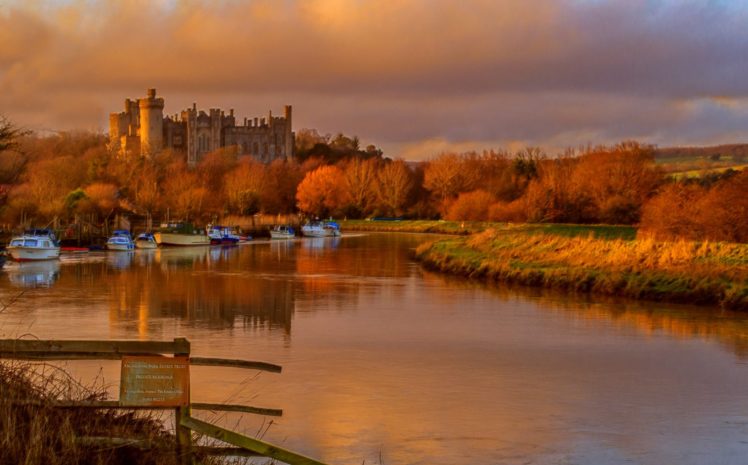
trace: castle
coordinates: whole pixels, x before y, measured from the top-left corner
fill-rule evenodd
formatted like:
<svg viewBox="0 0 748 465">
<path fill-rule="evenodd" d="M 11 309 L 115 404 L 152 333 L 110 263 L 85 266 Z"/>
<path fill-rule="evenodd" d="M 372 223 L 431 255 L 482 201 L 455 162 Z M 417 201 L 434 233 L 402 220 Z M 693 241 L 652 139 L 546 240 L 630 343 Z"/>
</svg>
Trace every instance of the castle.
<svg viewBox="0 0 748 465">
<path fill-rule="evenodd" d="M 221 109 L 210 109 L 208 113 L 197 109 L 196 105 L 172 116 L 163 117 L 164 99 L 156 97 L 156 89 L 148 89 L 146 98 L 141 98 L 136 100 L 126 99 L 124 112 L 110 114 L 110 125 L 109 132 L 111 145 L 122 153 L 148 156 L 166 148 L 182 151 L 186 153 L 188 165 L 195 166 L 207 153 L 222 147 L 237 146 L 239 155 L 248 155 L 264 162 L 287 158 L 293 156 L 294 136 L 292 129 L 292 106 L 286 105 L 284 117 L 274 117 L 270 111 L 267 118 L 244 119 L 242 125 L 237 125 L 232 108 L 227 116 Z"/>
</svg>

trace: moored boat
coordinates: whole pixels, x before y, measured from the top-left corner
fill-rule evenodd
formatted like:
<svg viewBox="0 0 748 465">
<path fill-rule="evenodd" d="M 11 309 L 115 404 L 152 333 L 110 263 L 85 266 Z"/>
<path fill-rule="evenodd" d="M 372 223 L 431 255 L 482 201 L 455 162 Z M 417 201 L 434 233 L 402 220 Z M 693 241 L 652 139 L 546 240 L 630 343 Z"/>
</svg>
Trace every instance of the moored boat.
<svg viewBox="0 0 748 465">
<path fill-rule="evenodd" d="M 294 228 L 288 225 L 275 225 L 270 231 L 271 239 L 293 239 L 295 236 L 295 232 Z"/>
<path fill-rule="evenodd" d="M 242 240 L 242 237 L 235 232 L 234 228 L 216 225 L 209 227 L 207 233 L 210 239 L 210 245 L 234 245 L 238 243 Z"/>
<path fill-rule="evenodd" d="M 46 229 L 30 229 L 25 231 L 22 235 L 13 237 L 6 249 L 13 260 L 21 262 L 24 261 L 49 260 L 59 258 L 60 250 L 60 246 L 53 231 Z"/>
<path fill-rule="evenodd" d="M 311 237 L 333 237 L 341 235 L 339 226 L 336 222 L 330 221 L 313 221 L 303 225 L 301 229 L 304 236 Z"/>
<path fill-rule="evenodd" d="M 143 249 L 155 249 L 159 246 L 152 233 L 146 232 L 147 233 L 142 233 L 137 236 L 135 240 L 135 244 L 136 248 Z"/>
<path fill-rule="evenodd" d="M 210 239 L 204 229 L 197 228 L 193 225 L 189 223 L 171 223 L 162 225 L 160 229 L 154 233 L 154 238 L 159 245 L 172 246 L 195 246 L 210 245 Z"/>
<path fill-rule="evenodd" d="M 115 230 L 112 236 L 107 240 L 106 249 L 114 251 L 130 251 L 135 249 L 135 244 L 128 230 Z"/>
</svg>

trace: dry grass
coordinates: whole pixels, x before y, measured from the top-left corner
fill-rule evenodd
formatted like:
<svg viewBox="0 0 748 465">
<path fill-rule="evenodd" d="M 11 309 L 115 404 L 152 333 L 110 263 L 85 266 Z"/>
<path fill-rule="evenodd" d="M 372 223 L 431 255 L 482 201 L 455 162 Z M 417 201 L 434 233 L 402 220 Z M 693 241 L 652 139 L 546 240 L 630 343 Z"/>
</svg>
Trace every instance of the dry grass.
<svg viewBox="0 0 748 465">
<path fill-rule="evenodd" d="M 548 234 L 531 234 L 526 231 L 503 228 L 487 230 L 469 237 L 451 239 L 421 246 L 416 254 L 425 264 L 442 271 L 468 276 L 580 291 L 586 291 L 648 299 L 705 304 L 716 304 L 735 309 L 748 309 L 748 245 L 741 244 L 681 241 L 673 242 L 661 242 L 653 239 L 621 240 L 600 239 L 587 236 L 566 237 Z"/>
<path fill-rule="evenodd" d="M 84 387 L 69 376 L 64 370 L 52 365 L 35 363 L 0 362 L 0 464 L 87 465 L 167 465 L 179 463 L 176 452 L 174 434 L 165 427 L 167 418 L 161 418 L 159 414 L 145 411 L 74 409 L 55 408 L 53 404 L 60 400 L 103 400 L 106 395 L 103 387 Z M 84 438 L 125 438 L 129 440 L 114 445 L 88 440 Z M 198 457 L 202 464 L 227 463 L 210 457 Z M 147 451 L 133 445 L 138 439 L 140 444 L 148 444 Z M 245 459 L 230 463 L 246 463 Z"/>
</svg>

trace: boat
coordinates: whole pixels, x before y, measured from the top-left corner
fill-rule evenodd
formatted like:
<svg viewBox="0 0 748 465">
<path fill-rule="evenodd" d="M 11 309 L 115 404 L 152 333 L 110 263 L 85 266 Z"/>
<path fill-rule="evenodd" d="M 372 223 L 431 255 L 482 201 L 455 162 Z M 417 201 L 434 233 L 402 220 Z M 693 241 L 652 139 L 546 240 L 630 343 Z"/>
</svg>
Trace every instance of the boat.
<svg viewBox="0 0 748 465">
<path fill-rule="evenodd" d="M 333 237 L 341 235 L 339 226 L 336 222 L 330 221 L 312 221 L 314 222 L 309 222 L 302 226 L 301 230 L 303 235 L 309 237 Z"/>
<path fill-rule="evenodd" d="M 234 245 L 238 243 L 242 240 L 242 236 L 238 235 L 234 230 L 234 228 L 216 225 L 209 227 L 207 233 L 210 239 L 210 245 Z"/>
<path fill-rule="evenodd" d="M 135 249 L 135 244 L 128 230 L 115 230 L 112 235 L 107 241 L 106 246 L 107 250 L 118 251 L 130 251 Z"/>
<path fill-rule="evenodd" d="M 58 259 L 60 254 L 60 246 L 53 231 L 46 229 L 30 229 L 25 231 L 22 235 L 13 237 L 6 249 L 13 260 L 21 262 L 26 261 L 47 260 Z"/>
<path fill-rule="evenodd" d="M 288 225 L 275 225 L 270 231 L 271 239 L 291 239 L 295 238 L 295 232 L 294 228 Z"/>
<path fill-rule="evenodd" d="M 168 223 L 161 226 L 158 231 L 154 233 L 154 237 L 158 245 L 171 246 L 193 246 L 210 245 L 210 239 L 205 230 L 195 227 L 190 223 Z"/>
<path fill-rule="evenodd" d="M 155 249 L 159 246 L 152 233 L 146 232 L 148 233 L 142 233 L 137 236 L 135 240 L 135 244 L 136 248 L 143 249 Z"/>
</svg>

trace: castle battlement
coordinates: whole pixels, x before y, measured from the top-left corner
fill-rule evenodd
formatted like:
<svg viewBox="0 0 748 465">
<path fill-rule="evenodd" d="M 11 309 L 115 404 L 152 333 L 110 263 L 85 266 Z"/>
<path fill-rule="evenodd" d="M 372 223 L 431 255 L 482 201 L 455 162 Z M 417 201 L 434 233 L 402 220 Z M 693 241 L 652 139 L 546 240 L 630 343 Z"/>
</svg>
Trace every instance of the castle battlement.
<svg viewBox="0 0 748 465">
<path fill-rule="evenodd" d="M 288 105 L 284 107 L 284 116 L 275 118 L 269 110 L 267 117 L 243 118 L 243 123 L 237 126 L 233 108 L 227 114 L 221 109 L 198 110 L 196 104 L 176 114 L 163 117 L 164 99 L 156 97 L 156 89 L 148 89 L 147 97 L 135 100 L 126 99 L 123 112 L 110 114 L 110 140 L 113 146 L 117 146 L 122 153 L 134 154 L 148 156 L 167 148 L 185 152 L 187 163 L 193 167 L 208 153 L 222 147 L 236 146 L 240 155 L 251 156 L 265 163 L 293 156 L 294 136 L 292 129 L 292 107 Z"/>
</svg>

